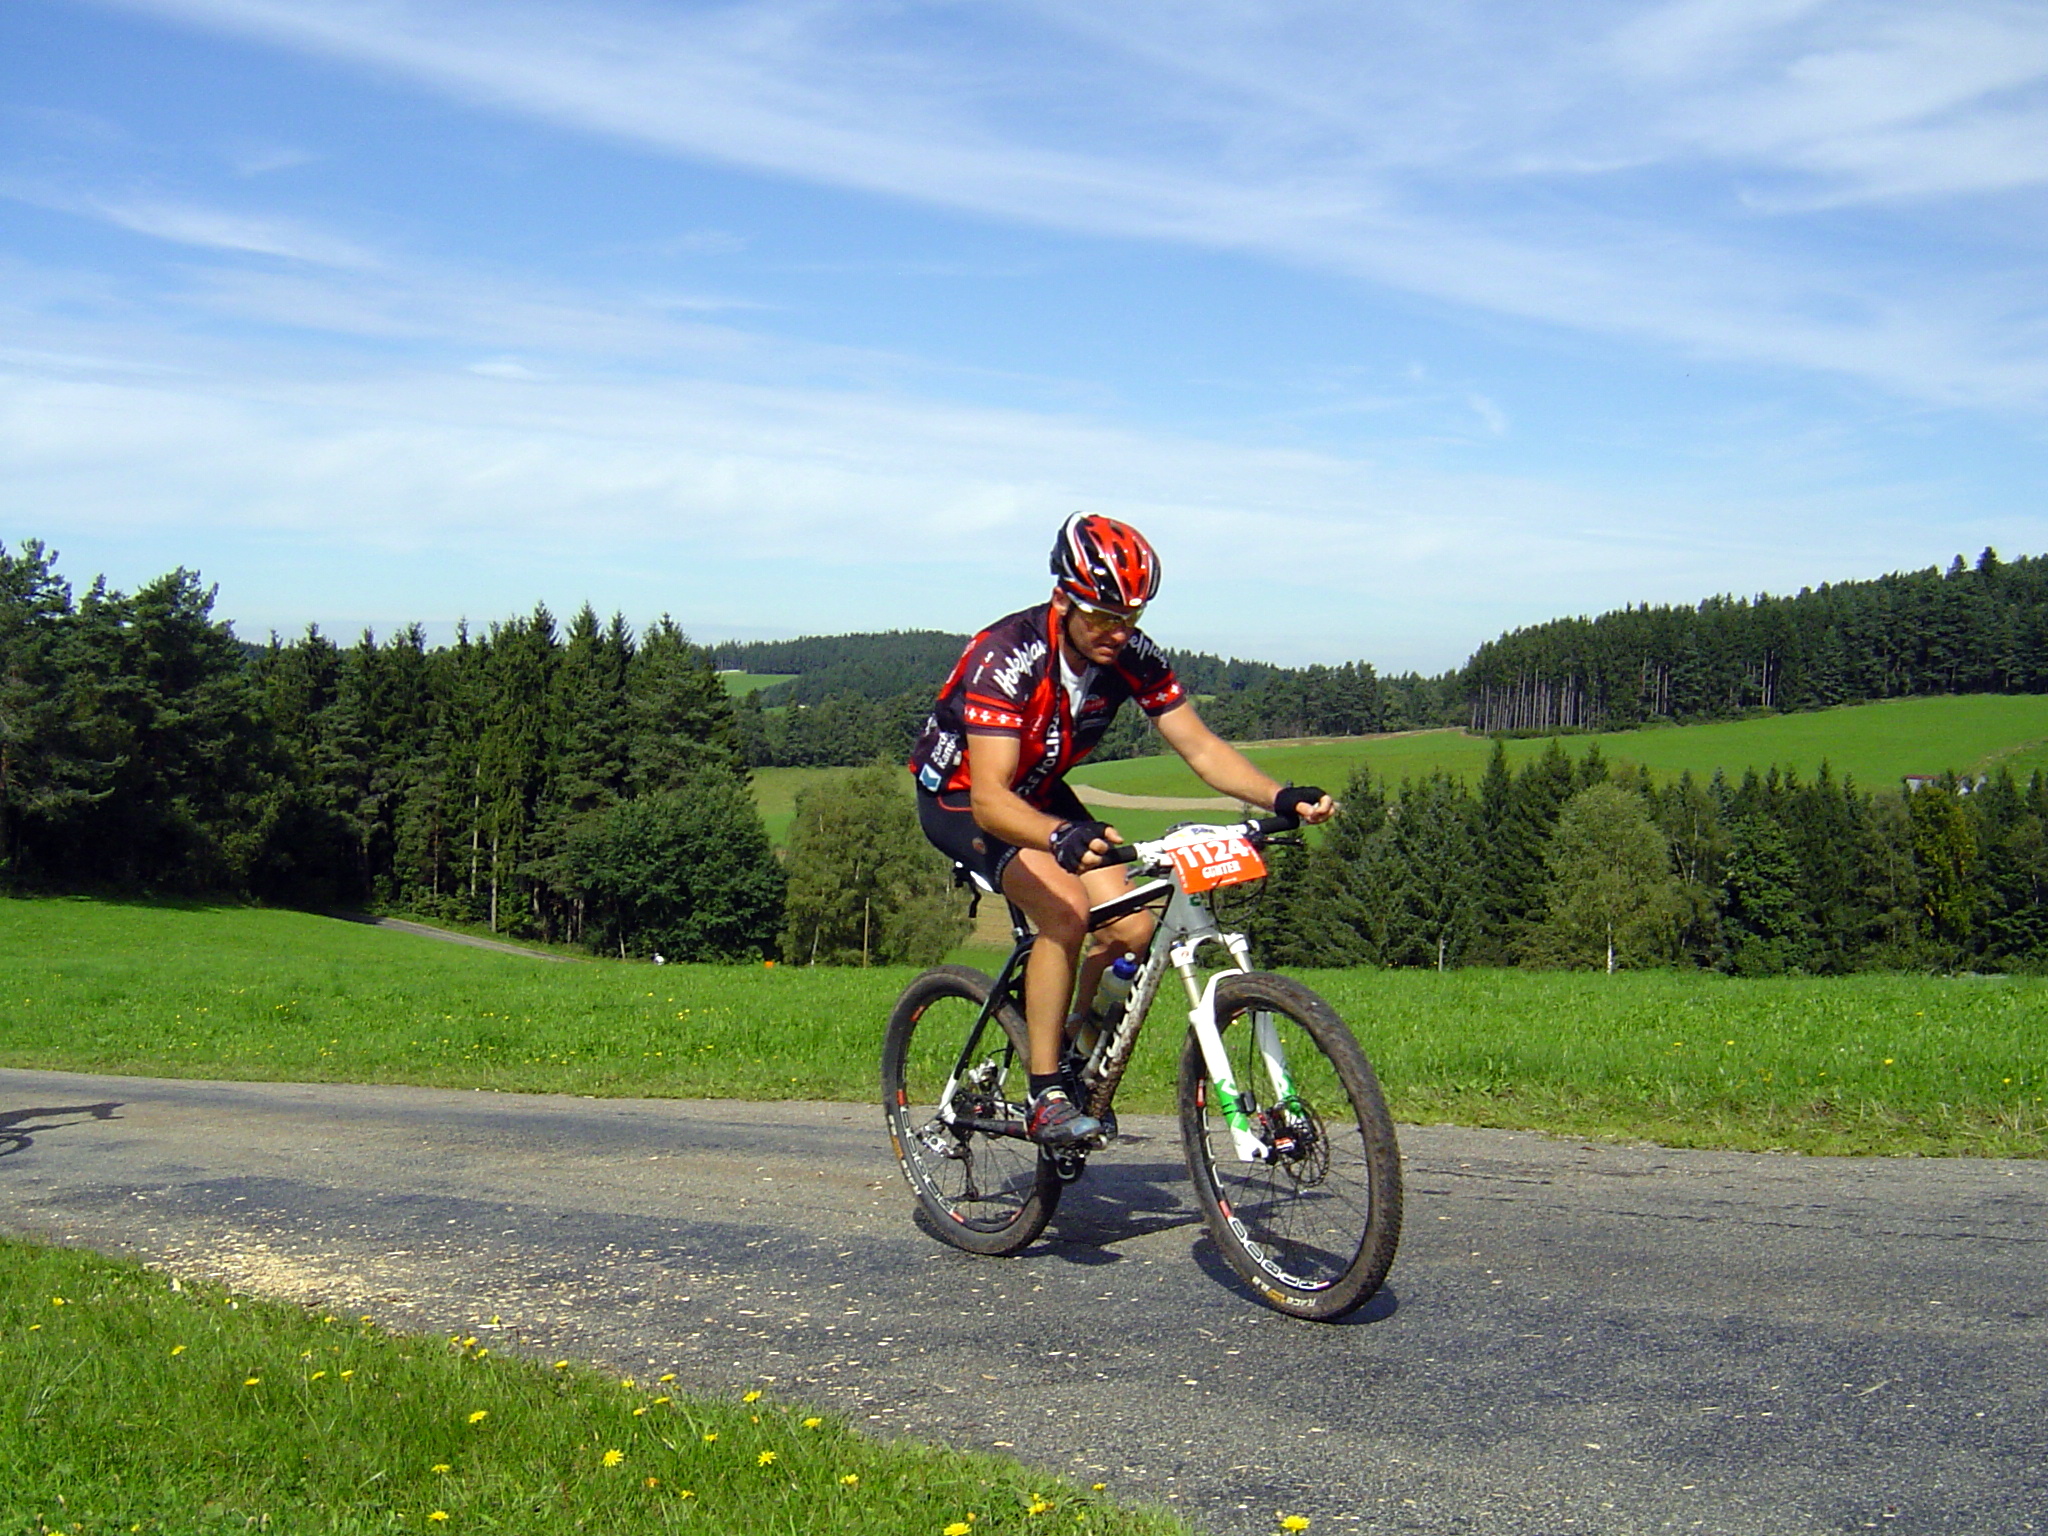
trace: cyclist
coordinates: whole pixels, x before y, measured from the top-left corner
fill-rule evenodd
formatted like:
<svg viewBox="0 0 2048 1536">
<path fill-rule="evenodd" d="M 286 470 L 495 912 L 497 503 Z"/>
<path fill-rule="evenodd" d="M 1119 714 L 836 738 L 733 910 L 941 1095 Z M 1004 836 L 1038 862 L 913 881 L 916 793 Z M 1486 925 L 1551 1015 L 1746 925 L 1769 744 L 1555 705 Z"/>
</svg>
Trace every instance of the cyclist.
<svg viewBox="0 0 2048 1536">
<path fill-rule="evenodd" d="M 1334 804 L 1320 788 L 1281 786 L 1203 724 L 1159 647 L 1135 626 L 1159 587 L 1160 563 L 1150 543 L 1133 528 L 1106 516 L 1076 513 L 1062 524 L 1049 561 L 1055 584 L 1049 601 L 1003 618 L 973 637 L 948 677 L 911 755 L 921 826 L 934 845 L 1024 910 L 1039 935 L 1025 967 L 1025 1011 L 1029 1034 L 1029 1137 L 1044 1146 L 1070 1146 L 1098 1135 L 1105 1127 L 1075 1103 L 1060 1073 L 1072 998 L 1076 1022 L 1092 1004 L 1102 971 L 1119 955 L 1141 953 L 1151 939 L 1152 916 L 1140 911 L 1098 931 L 1098 942 L 1083 962 L 1090 907 L 1126 889 L 1128 867 L 1101 862 L 1121 835 L 1089 814 L 1063 776 L 1098 744 L 1123 701 L 1133 698 L 1198 777 L 1219 793 L 1315 824 L 1334 814 Z"/>
</svg>

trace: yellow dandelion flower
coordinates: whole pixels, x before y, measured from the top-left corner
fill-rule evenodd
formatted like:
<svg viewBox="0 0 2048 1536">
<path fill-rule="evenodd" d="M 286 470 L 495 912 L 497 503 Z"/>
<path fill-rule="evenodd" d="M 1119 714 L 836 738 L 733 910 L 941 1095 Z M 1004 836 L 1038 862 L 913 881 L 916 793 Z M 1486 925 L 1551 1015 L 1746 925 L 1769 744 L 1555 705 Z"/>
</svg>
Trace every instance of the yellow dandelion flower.
<svg viewBox="0 0 2048 1536">
<path fill-rule="evenodd" d="M 251 1376 L 246 1378 L 243 1384 L 246 1387 L 252 1386 L 260 1384 L 261 1378 L 256 1376 Z"/>
<path fill-rule="evenodd" d="M 765 1467 L 771 1465 L 776 1460 L 777 1454 L 774 1450 L 762 1450 L 757 1457 L 757 1465 Z"/>
<path fill-rule="evenodd" d="M 1053 1508 L 1050 1502 L 1041 1498 L 1034 1498 L 1027 1509 L 1027 1514 L 1033 1516 L 1039 1515 Z"/>
<path fill-rule="evenodd" d="M 676 1379 L 676 1373 L 670 1372 L 663 1374 L 657 1378 L 659 1383 L 665 1384 L 672 1382 Z"/>
<path fill-rule="evenodd" d="M 343 1370 L 339 1374 L 339 1379 L 346 1381 L 352 1378 L 356 1371 L 352 1368 Z"/>
<path fill-rule="evenodd" d="M 447 1474 L 452 1470 L 451 1465 L 446 1463 L 433 1464 L 430 1470 L 436 1474 Z"/>
<path fill-rule="evenodd" d="M 606 1467 L 614 1467 L 620 1464 L 624 1459 L 623 1451 L 616 1449 L 606 1449 L 601 1460 Z"/>
<path fill-rule="evenodd" d="M 479 1423 L 488 1416 L 488 1410 L 483 1410 L 479 1409 L 471 1413 L 468 1417 L 468 1423 L 473 1425 Z"/>
<path fill-rule="evenodd" d="M 703 1436 L 704 1443 L 712 1443 L 718 1440 L 718 1432 L 706 1432 Z"/>
<path fill-rule="evenodd" d="M 762 1391 L 758 1389 L 754 1389 L 744 1394 L 742 1398 L 742 1403 L 751 1404 L 759 1400 L 763 1395 Z"/>
<path fill-rule="evenodd" d="M 809 1429 L 814 1429 L 819 1427 L 822 1423 L 822 1419 L 818 1417 L 807 1417 L 802 1422 L 802 1427 Z"/>
<path fill-rule="evenodd" d="M 474 1355 L 474 1358 L 480 1360 L 488 1356 L 490 1352 L 489 1347 L 477 1350 Z"/>
<path fill-rule="evenodd" d="M 565 1369 L 569 1367 L 571 1361 L 565 1360 L 559 1360 L 553 1363 L 553 1368 L 559 1370 Z"/>
<path fill-rule="evenodd" d="M 445 1510 L 436 1510 L 427 1515 L 428 1520 L 434 1522 L 445 1522 L 449 1520 L 450 1516 Z"/>
<path fill-rule="evenodd" d="M 623 1389 L 632 1389 L 635 1385 L 633 1377 L 627 1377 L 622 1379 L 620 1384 Z"/>
<path fill-rule="evenodd" d="M 313 1372 L 308 1381 L 316 1381 L 325 1377 L 328 1373 L 325 1369 Z"/>
<path fill-rule="evenodd" d="M 637 1407 L 633 1410 L 633 1416 L 644 1416 L 648 1410 L 645 1405 Z"/>
<path fill-rule="evenodd" d="M 1091 1485 L 1091 1491 L 1098 1492 L 1106 1491 L 1106 1483 L 1098 1482 Z"/>
<path fill-rule="evenodd" d="M 850 1473 L 842 1476 L 839 1480 L 841 1484 L 850 1487 L 857 1487 L 859 1483 L 860 1479 L 858 1474 Z"/>
<path fill-rule="evenodd" d="M 172 1347 L 170 1354 L 174 1357 L 180 1355 L 185 1352 L 187 1346 L 181 1343 Z"/>
<path fill-rule="evenodd" d="M 649 1489 L 653 1489 L 658 1487 L 660 1482 L 659 1478 L 654 1476 L 650 1476 L 644 1479 L 644 1486 Z"/>
<path fill-rule="evenodd" d="M 43 1325 L 39 1323 L 35 1324 L 30 1324 L 28 1331 L 40 1331 Z"/>
<path fill-rule="evenodd" d="M 671 1397 L 665 1395 L 656 1397 L 652 1401 L 653 1405 L 665 1405 L 672 1401 Z"/>
<path fill-rule="evenodd" d="M 969 1536 L 972 1529 L 971 1525 L 965 1521 L 956 1521 L 944 1526 L 942 1536 Z"/>
<path fill-rule="evenodd" d="M 680 1499 L 691 1499 L 695 1497 L 694 1491 L 689 1489 L 682 1489 L 677 1492 Z"/>
<path fill-rule="evenodd" d="M 1279 1523 L 1282 1529 L 1289 1532 L 1299 1532 L 1307 1529 L 1312 1522 L 1308 1517 L 1297 1514 L 1279 1516 Z"/>
<path fill-rule="evenodd" d="M 67 1299 L 61 1296 L 54 1296 L 51 1298 L 53 1306 L 61 1307 L 68 1304 Z"/>
</svg>

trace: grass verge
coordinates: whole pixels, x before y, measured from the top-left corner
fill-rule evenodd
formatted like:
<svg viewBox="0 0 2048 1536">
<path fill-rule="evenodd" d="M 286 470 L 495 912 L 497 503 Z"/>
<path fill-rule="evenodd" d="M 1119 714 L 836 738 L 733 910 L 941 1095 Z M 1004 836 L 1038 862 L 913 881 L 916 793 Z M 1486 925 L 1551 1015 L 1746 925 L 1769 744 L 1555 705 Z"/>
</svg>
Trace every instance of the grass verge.
<svg viewBox="0 0 2048 1536">
<path fill-rule="evenodd" d="M 555 1367 L 495 1354 L 474 1336 L 443 1339 L 386 1334 L 366 1319 L 325 1316 L 200 1285 L 85 1252 L 0 1241 L 0 1508 L 6 1532 L 182 1532 L 270 1529 L 327 1533 L 594 1530 L 615 1533 L 694 1531 L 750 1536 L 826 1530 L 858 1536 L 991 1536 L 1019 1532 L 1182 1534 L 1187 1528 L 1167 1512 L 1129 1509 L 1002 1459 L 864 1437 L 833 1418 L 759 1398 L 712 1402 L 677 1399 L 668 1383 L 621 1381 L 565 1362 Z"/>
<path fill-rule="evenodd" d="M 0 900 L 0 1065 L 159 1076 L 366 1082 L 599 1095 L 873 1100 L 883 1022 L 911 970 L 661 966 L 603 961 L 557 966 L 288 911 L 58 900 Z M 2048 1155 L 2048 980 L 1892 975 L 1748 980 L 1673 971 L 1602 975 L 1475 970 L 1446 973 L 1345 970 L 1296 973 L 1332 1001 L 1368 1049 L 1399 1118 L 1712 1147 L 1840 1153 L 2037 1157 Z M 1119 1102 L 1127 1111 L 1170 1111 L 1181 1031 L 1171 996 L 1158 1003 Z"/>
</svg>

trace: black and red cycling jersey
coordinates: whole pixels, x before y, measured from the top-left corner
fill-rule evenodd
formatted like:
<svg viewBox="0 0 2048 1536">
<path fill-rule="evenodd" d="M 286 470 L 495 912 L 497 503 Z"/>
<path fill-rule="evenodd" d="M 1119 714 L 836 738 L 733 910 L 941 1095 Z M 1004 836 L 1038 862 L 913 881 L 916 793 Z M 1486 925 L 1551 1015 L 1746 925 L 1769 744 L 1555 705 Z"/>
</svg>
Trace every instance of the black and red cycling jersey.
<svg viewBox="0 0 2048 1536">
<path fill-rule="evenodd" d="M 908 762 L 921 787 L 934 794 L 971 788 L 965 736 L 971 732 L 1017 736 L 1022 747 L 1012 790 L 1029 803 L 1039 804 L 1066 771 L 1094 750 L 1125 699 L 1135 699 L 1148 716 L 1156 717 L 1182 703 L 1187 696 L 1158 645 L 1136 630 L 1112 664 L 1088 669 L 1078 710 L 1072 709 L 1060 669 L 1058 618 L 1050 602 L 1003 618 L 973 638 L 945 682 Z"/>
</svg>

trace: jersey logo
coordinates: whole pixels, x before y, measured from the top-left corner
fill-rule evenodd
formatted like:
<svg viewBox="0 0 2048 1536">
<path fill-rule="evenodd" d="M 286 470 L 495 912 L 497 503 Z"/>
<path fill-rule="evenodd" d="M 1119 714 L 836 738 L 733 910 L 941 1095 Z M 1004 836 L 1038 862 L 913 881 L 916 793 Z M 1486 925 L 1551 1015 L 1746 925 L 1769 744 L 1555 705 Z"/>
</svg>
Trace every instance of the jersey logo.
<svg viewBox="0 0 2048 1536">
<path fill-rule="evenodd" d="M 1048 654 L 1049 648 L 1044 640 L 1034 639 L 1013 652 L 1001 665 L 993 669 L 991 676 L 1005 691 L 1014 695 L 1019 691 L 1020 685 L 1031 668 Z"/>
</svg>

